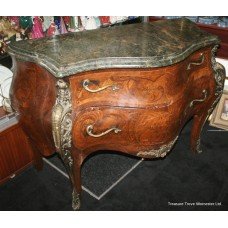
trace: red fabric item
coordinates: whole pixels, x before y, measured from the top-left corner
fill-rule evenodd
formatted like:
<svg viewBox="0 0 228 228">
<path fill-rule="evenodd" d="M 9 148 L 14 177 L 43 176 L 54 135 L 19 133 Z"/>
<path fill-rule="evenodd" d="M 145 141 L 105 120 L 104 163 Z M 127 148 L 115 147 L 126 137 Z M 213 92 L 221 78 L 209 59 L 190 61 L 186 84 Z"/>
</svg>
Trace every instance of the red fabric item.
<svg viewBox="0 0 228 228">
<path fill-rule="evenodd" d="M 106 25 L 110 24 L 110 16 L 99 16 L 100 20 L 102 25 Z"/>
</svg>

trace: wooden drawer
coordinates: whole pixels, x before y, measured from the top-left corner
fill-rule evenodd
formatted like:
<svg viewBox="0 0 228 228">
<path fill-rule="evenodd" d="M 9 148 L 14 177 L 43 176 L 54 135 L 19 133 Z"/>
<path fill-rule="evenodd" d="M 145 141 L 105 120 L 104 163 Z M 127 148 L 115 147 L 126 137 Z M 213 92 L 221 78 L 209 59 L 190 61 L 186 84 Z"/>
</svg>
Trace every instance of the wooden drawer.
<svg viewBox="0 0 228 228">
<path fill-rule="evenodd" d="M 146 109 L 118 108 L 100 108 L 96 107 L 84 110 L 77 115 L 77 119 L 74 121 L 72 133 L 73 135 L 73 143 L 76 148 L 85 151 L 93 149 L 98 150 L 102 147 L 108 150 L 117 150 L 125 152 L 129 152 L 133 154 L 140 151 L 153 148 L 158 148 L 174 139 L 178 134 L 178 132 L 182 123 L 178 117 L 181 116 L 181 109 L 176 109 L 173 105 L 168 107 L 152 110 L 154 109 L 144 110 Z M 104 135 L 100 134 L 104 133 Z"/>
<path fill-rule="evenodd" d="M 70 77 L 70 85 L 72 93 L 72 98 L 73 106 L 82 109 L 91 106 L 104 106 L 127 107 L 140 108 L 147 107 L 151 108 L 155 106 L 163 106 L 169 104 L 170 100 L 166 93 L 175 86 L 176 95 L 179 96 L 181 88 L 187 79 L 187 76 L 180 77 L 181 72 L 183 71 L 182 63 L 180 67 L 170 66 L 166 68 L 152 69 L 149 70 L 143 69 L 139 71 L 134 69 L 128 70 L 120 69 L 97 71 Z M 94 91 L 102 88 L 106 88 L 97 92 L 91 92 L 87 89 Z M 172 94 L 172 99 L 175 99 L 175 93 Z M 169 73 L 166 73 L 169 67 Z"/>
</svg>

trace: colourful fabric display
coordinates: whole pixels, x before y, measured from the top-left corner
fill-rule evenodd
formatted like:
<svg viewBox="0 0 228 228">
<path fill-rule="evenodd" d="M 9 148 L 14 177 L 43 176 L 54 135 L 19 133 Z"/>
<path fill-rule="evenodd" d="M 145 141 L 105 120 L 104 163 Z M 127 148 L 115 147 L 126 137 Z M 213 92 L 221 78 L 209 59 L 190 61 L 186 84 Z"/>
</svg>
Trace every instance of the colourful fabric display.
<svg viewBox="0 0 228 228">
<path fill-rule="evenodd" d="M 42 25 L 42 21 L 40 17 L 39 16 L 35 16 L 33 19 L 32 35 L 32 39 L 35 39 L 44 37 L 44 35 Z"/>
<path fill-rule="evenodd" d="M 69 32 L 76 32 L 84 30 L 90 30 L 99 28 L 109 26 L 116 23 L 120 23 L 126 20 L 130 20 L 136 18 L 135 16 L 73 16 L 20 16 L 0 16 L 0 54 L 4 54 L 8 43 L 12 40 L 33 39 L 41 38 L 47 36 L 54 36 L 59 34 L 63 34 Z"/>
<path fill-rule="evenodd" d="M 64 17 L 61 17 L 60 22 L 60 34 L 64 34 L 68 32 L 65 25 L 63 18 Z"/>
</svg>

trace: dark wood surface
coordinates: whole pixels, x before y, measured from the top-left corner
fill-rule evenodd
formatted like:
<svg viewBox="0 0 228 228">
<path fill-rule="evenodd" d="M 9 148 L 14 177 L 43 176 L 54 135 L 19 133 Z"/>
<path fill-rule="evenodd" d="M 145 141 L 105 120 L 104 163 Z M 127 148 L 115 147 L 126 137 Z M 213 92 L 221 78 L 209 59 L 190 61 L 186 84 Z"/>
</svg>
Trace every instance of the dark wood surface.
<svg viewBox="0 0 228 228">
<path fill-rule="evenodd" d="M 27 137 L 23 131 L 20 124 L 18 123 L 17 123 L 12 126 L 8 128 L 1 132 L 0 133 L 0 184 L 4 183 L 7 180 L 11 178 L 19 173 L 27 167 L 32 164 L 34 160 L 34 156 L 32 148 L 28 141 Z M 0 115 L 3 116 L 5 115 L 5 112 L 0 107 Z"/>
<path fill-rule="evenodd" d="M 7 113 L 3 108 L 4 107 L 0 107 L 0 118 L 8 114 Z"/>
<path fill-rule="evenodd" d="M 41 67 L 33 63 L 25 62 L 18 62 L 16 70 L 16 76 L 12 82 L 11 91 L 10 90 L 11 95 L 12 105 L 13 109 L 20 113 L 20 122 L 22 125 L 24 130 L 27 134 L 34 147 L 39 149 L 44 156 L 48 156 L 54 153 L 55 149 L 52 135 L 51 116 L 52 112 L 52 108 L 55 102 L 56 97 L 55 78 L 52 77 L 50 73 Z"/>
<path fill-rule="evenodd" d="M 200 23 L 197 23 L 197 26 L 201 29 L 211 34 L 217 35 L 220 39 L 221 40 L 219 50 L 218 48 L 217 57 L 228 59 L 228 28 L 225 28 L 217 26 L 213 24 L 209 25 Z M 150 22 L 161 20 L 164 20 L 164 18 L 154 17 L 156 16 L 150 16 L 149 19 Z"/>
<path fill-rule="evenodd" d="M 196 24 L 202 29 L 212 34 L 217 35 L 220 39 L 221 40 L 219 50 L 218 48 L 217 56 L 221 58 L 228 59 L 228 28 L 224 28 L 213 25 L 209 25 L 199 24 L 200 23 Z"/>
</svg>

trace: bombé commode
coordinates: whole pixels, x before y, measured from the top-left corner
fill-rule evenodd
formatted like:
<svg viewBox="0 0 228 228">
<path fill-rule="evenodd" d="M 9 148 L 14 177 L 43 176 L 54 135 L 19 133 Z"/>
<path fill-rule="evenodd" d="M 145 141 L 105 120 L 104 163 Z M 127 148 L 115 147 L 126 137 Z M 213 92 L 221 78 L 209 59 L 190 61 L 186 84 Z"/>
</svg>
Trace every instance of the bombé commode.
<svg viewBox="0 0 228 228">
<path fill-rule="evenodd" d="M 164 157 L 173 147 L 183 126 L 192 117 L 193 123 L 191 134 L 191 150 L 200 152 L 200 136 L 201 130 L 206 120 L 219 100 L 223 89 L 225 74 L 224 67 L 215 61 L 215 55 L 219 42 L 218 38 L 201 30 L 193 23 L 186 19 L 173 20 L 159 21 L 152 23 L 143 23 L 61 35 L 53 37 L 15 42 L 10 44 L 8 51 L 14 62 L 14 75 L 11 90 L 12 107 L 20 114 L 20 120 L 26 133 L 39 154 L 46 156 L 50 155 L 57 151 L 66 165 L 73 187 L 73 208 L 78 209 L 80 205 L 79 196 L 81 190 L 80 171 L 82 163 L 88 155 L 99 150 L 113 150 L 145 158 L 153 158 Z"/>
</svg>

